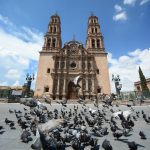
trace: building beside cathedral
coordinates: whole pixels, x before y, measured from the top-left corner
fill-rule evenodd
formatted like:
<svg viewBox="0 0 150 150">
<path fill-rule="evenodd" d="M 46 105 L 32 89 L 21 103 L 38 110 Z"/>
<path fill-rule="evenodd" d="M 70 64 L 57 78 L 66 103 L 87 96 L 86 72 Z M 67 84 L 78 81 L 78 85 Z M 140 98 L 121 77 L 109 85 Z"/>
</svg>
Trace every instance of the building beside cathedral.
<svg viewBox="0 0 150 150">
<path fill-rule="evenodd" d="M 75 40 L 70 40 L 72 41 L 66 42 L 62 47 L 61 34 L 61 23 L 60 18 L 57 14 L 52 16 L 48 25 L 48 30 L 44 37 L 44 45 L 40 53 L 38 71 L 37 75 L 35 92 L 35 96 L 40 97 L 44 95 L 47 95 L 54 99 L 65 99 L 63 98 L 72 99 L 78 99 L 79 96 L 83 96 L 87 99 L 95 98 L 98 93 L 104 93 L 111 94 L 108 68 L 107 53 L 104 47 L 103 37 L 100 30 L 100 26 L 98 21 L 98 17 L 94 16 L 90 16 L 88 20 L 88 25 L 86 41 L 86 46 L 79 42 Z M 79 86 L 81 87 L 76 88 L 72 81 L 80 74 Z"/>
</svg>

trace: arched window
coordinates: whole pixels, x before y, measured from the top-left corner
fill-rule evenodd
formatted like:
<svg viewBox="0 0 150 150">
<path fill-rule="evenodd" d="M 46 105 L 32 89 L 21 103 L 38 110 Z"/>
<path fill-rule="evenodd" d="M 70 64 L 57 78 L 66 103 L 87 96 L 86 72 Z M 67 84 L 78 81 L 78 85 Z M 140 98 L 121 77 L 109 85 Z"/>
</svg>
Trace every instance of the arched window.
<svg viewBox="0 0 150 150">
<path fill-rule="evenodd" d="M 99 74 L 99 69 L 95 70 L 97 71 L 97 74 Z"/>
<path fill-rule="evenodd" d="M 63 69 L 65 65 L 65 63 L 63 62 L 61 62 L 61 69 Z"/>
<path fill-rule="evenodd" d="M 95 48 L 95 41 L 96 40 L 92 39 L 92 48 Z"/>
<path fill-rule="evenodd" d="M 54 38 L 52 43 L 52 47 L 56 47 L 56 39 Z"/>
<path fill-rule="evenodd" d="M 88 69 L 91 69 L 91 63 L 89 61 L 88 65 Z"/>
<path fill-rule="evenodd" d="M 95 28 L 95 33 L 97 33 L 97 28 Z"/>
<path fill-rule="evenodd" d="M 54 27 L 53 32 L 56 33 L 56 27 Z"/>
<path fill-rule="evenodd" d="M 88 89 L 90 93 L 92 86 L 92 82 L 90 78 L 88 81 Z"/>
<path fill-rule="evenodd" d="M 59 61 L 57 61 L 56 64 L 56 69 L 60 68 L 59 67 Z"/>
<path fill-rule="evenodd" d="M 85 62 L 83 62 L 82 65 L 82 69 L 85 69 Z"/>
<path fill-rule="evenodd" d="M 94 28 L 92 28 L 92 33 L 94 33 Z"/>
<path fill-rule="evenodd" d="M 63 89 L 64 81 L 63 79 L 60 79 L 60 93 L 61 93 Z"/>
<path fill-rule="evenodd" d="M 82 81 L 82 86 L 83 90 L 85 90 L 86 84 L 86 82 L 84 78 Z"/>
<path fill-rule="evenodd" d="M 48 39 L 47 44 L 48 49 L 51 45 L 51 39 Z"/>
<path fill-rule="evenodd" d="M 100 41 L 101 40 L 97 39 L 97 48 L 100 48 Z"/>
<path fill-rule="evenodd" d="M 45 87 L 44 88 L 44 92 L 49 92 L 49 87 L 47 86 Z"/>
<path fill-rule="evenodd" d="M 47 68 L 47 73 L 50 73 L 50 68 Z"/>
<path fill-rule="evenodd" d="M 52 32 L 52 27 L 50 27 L 50 32 Z"/>
</svg>

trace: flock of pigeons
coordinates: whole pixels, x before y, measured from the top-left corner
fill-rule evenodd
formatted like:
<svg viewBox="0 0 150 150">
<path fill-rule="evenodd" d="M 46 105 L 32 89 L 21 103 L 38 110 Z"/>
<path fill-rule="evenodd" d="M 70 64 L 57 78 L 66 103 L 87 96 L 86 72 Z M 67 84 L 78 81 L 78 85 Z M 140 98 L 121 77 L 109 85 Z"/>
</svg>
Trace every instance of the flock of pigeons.
<svg viewBox="0 0 150 150">
<path fill-rule="evenodd" d="M 75 150 L 81 150 L 87 147 L 89 149 L 93 150 L 97 150 L 101 149 L 99 143 L 98 145 L 98 140 L 100 140 L 100 137 L 105 137 L 106 135 L 113 134 L 114 139 L 122 142 L 127 143 L 129 150 L 138 150 L 138 147 L 143 146 L 138 144 L 134 141 L 129 141 L 121 137 L 131 137 L 134 130 L 134 125 L 137 120 L 142 118 L 146 124 L 150 125 L 150 117 L 143 111 L 135 111 L 132 106 L 128 105 L 128 110 L 124 111 L 120 111 L 119 105 L 114 106 L 118 109 L 118 112 L 115 112 L 112 105 L 109 103 L 103 103 L 101 110 L 99 107 L 95 107 L 95 109 L 89 108 L 85 103 L 81 103 L 82 99 L 79 105 L 74 105 L 72 110 L 68 107 L 67 101 L 59 102 L 61 109 L 57 109 L 57 108 L 50 110 L 45 105 L 38 101 L 34 99 L 22 99 L 20 103 L 30 107 L 30 109 L 26 109 L 25 106 L 23 111 L 19 110 L 18 111 L 9 109 L 9 113 L 16 116 L 17 120 L 17 123 L 22 130 L 22 134 L 20 136 L 20 140 L 25 143 L 32 141 L 31 148 L 35 150 L 64 150 L 69 147 Z M 113 150 L 111 143 L 107 138 L 102 143 L 101 147 L 105 150 Z M 5 122 L 12 130 L 16 130 L 16 125 L 14 121 L 9 118 L 5 118 Z M 139 130 L 139 138 L 142 140 L 146 140 L 147 138 L 144 132 Z M 4 134 L 4 127 L 0 125 L 0 134 Z M 107 115 L 107 112 L 111 114 L 109 118 Z"/>
</svg>

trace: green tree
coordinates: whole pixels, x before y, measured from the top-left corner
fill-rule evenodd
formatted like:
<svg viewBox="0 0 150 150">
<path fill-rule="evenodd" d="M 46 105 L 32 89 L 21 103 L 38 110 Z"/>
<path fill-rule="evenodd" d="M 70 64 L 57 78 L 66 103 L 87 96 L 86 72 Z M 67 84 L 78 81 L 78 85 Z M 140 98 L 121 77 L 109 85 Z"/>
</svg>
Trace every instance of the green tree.
<svg viewBox="0 0 150 150">
<path fill-rule="evenodd" d="M 148 97 L 149 95 L 150 97 L 150 92 L 147 86 L 146 78 L 145 77 L 143 73 L 141 68 L 140 67 L 139 65 L 139 75 L 141 84 L 141 88 L 144 96 Z"/>
</svg>

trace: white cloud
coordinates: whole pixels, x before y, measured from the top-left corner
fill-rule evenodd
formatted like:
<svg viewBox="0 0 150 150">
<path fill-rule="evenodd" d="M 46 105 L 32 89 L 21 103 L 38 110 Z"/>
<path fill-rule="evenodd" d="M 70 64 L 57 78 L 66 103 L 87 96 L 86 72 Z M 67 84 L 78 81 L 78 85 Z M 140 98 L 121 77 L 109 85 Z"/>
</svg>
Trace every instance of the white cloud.
<svg viewBox="0 0 150 150">
<path fill-rule="evenodd" d="M 130 5 L 134 6 L 136 1 L 137 0 L 125 0 L 122 2 L 126 5 Z"/>
<path fill-rule="evenodd" d="M 27 27 L 21 27 L 19 28 L 14 25 L 7 17 L 2 17 L 4 16 L 0 15 L 0 23 L 3 24 L 0 28 L 0 61 L 1 59 L 0 68 L 0 73 L 3 78 L 0 79 L 0 85 L 4 85 L 1 83 L 4 83 L 8 85 L 17 85 L 17 84 L 22 82 L 25 80 L 24 78 L 26 74 L 26 71 L 31 69 L 29 67 L 32 61 L 38 61 L 39 53 L 43 45 L 43 34 L 38 32 L 34 29 L 31 29 Z"/>
<path fill-rule="evenodd" d="M 14 82 L 16 83 L 13 84 L 13 86 L 20 86 L 20 82 L 18 80 Z"/>
<path fill-rule="evenodd" d="M 13 24 L 8 18 L 3 16 L 0 14 L 0 21 L 1 21 L 5 24 L 11 26 L 13 26 Z"/>
<path fill-rule="evenodd" d="M 121 6 L 117 4 L 114 6 L 116 12 L 119 12 L 123 10 Z"/>
<path fill-rule="evenodd" d="M 19 70 L 15 69 L 11 69 L 7 71 L 9 72 L 6 73 L 6 77 L 9 79 L 19 79 L 20 77 L 20 75 Z"/>
<path fill-rule="evenodd" d="M 141 0 L 140 5 L 143 5 L 150 1 L 150 0 Z"/>
<path fill-rule="evenodd" d="M 114 15 L 113 18 L 114 21 L 125 20 L 123 21 L 127 20 L 127 15 L 125 11 L 121 11 L 123 12 L 120 12 Z"/>
<path fill-rule="evenodd" d="M 150 77 L 150 65 L 147 64 L 150 64 L 150 48 L 142 50 L 138 49 L 137 49 L 129 53 L 128 54 L 128 55 L 121 56 L 118 58 L 113 58 L 112 54 L 109 54 L 108 56 L 108 60 L 110 65 L 109 69 L 110 75 L 110 80 L 113 73 L 114 74 L 116 75 L 119 74 L 121 79 L 122 87 L 122 91 L 133 91 L 134 89 L 134 82 L 139 80 L 139 78 L 138 69 L 140 65 L 144 74 L 147 78 Z M 115 83 L 111 82 L 112 92 L 114 92 L 115 91 L 114 84 Z"/>
<path fill-rule="evenodd" d="M 7 86 L 8 84 L 8 82 L 6 81 L 2 82 L 0 82 L 0 86 Z"/>
</svg>

